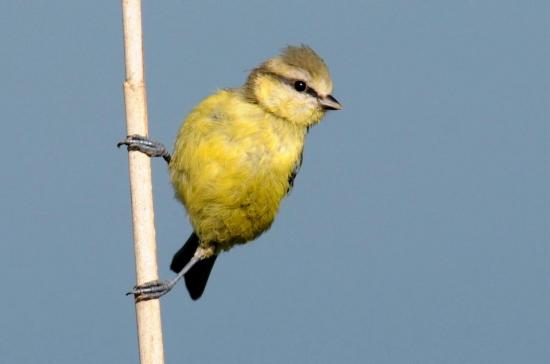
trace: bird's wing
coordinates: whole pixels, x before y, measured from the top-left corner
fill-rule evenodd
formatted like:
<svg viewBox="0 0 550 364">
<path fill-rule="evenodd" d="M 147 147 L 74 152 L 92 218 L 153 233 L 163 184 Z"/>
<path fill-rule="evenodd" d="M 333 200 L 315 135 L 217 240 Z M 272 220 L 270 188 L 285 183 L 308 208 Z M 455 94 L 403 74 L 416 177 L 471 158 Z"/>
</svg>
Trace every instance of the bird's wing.
<svg viewBox="0 0 550 364">
<path fill-rule="evenodd" d="M 303 148 L 302 150 L 294 168 L 289 176 L 288 181 L 289 185 L 287 193 L 292 189 L 294 182 L 294 180 L 298 173 L 302 165 L 303 159 Z"/>
</svg>

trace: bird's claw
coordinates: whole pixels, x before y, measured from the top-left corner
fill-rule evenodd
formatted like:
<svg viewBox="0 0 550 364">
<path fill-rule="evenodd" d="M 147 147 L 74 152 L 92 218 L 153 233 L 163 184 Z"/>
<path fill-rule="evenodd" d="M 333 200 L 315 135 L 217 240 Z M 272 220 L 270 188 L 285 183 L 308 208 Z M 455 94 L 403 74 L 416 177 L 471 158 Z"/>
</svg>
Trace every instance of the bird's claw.
<svg viewBox="0 0 550 364">
<path fill-rule="evenodd" d="M 146 137 L 138 135 L 128 135 L 124 141 L 117 143 L 117 147 L 121 148 L 122 144 L 127 146 L 128 151 L 139 151 L 151 157 L 163 157 L 168 163 L 170 160 L 170 155 L 166 148 L 162 143 L 149 139 Z"/>
<path fill-rule="evenodd" d="M 168 281 L 155 280 L 140 285 L 136 285 L 130 292 L 126 293 L 126 295 L 134 295 L 136 301 L 143 301 L 152 299 L 156 299 L 166 294 L 172 289 L 173 285 Z"/>
</svg>

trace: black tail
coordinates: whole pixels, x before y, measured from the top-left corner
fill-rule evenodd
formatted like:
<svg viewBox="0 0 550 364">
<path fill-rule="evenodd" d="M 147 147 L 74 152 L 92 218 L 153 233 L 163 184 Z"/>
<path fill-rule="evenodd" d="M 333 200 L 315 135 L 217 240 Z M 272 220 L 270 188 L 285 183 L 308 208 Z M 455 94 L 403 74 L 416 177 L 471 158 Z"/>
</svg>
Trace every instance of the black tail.
<svg viewBox="0 0 550 364">
<path fill-rule="evenodd" d="M 196 300 L 202 296 L 210 274 L 216 259 L 217 255 L 199 261 L 184 275 L 186 286 L 190 295 L 193 300 Z M 184 245 L 174 256 L 170 268 L 176 273 L 180 272 L 189 261 L 190 261 L 199 245 L 199 237 L 193 232 Z"/>
</svg>

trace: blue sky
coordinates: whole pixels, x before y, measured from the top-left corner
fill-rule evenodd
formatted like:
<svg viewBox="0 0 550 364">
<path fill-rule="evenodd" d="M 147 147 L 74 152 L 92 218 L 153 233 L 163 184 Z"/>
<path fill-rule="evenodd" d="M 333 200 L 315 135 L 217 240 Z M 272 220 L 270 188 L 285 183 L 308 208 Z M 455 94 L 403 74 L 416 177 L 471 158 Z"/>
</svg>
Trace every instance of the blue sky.
<svg viewBox="0 0 550 364">
<path fill-rule="evenodd" d="M 236 248 L 218 259 L 203 299 L 192 303 L 182 285 L 161 300 L 167 362 L 210 363 L 550 363 L 550 252 L 549 87 L 550 83 L 549 4 L 545 1 L 319 1 L 313 2 L 186 2 L 182 1 L 144 2 L 145 59 L 151 136 L 171 146 L 182 119 L 198 101 L 218 89 L 242 85 L 249 70 L 288 44 L 309 43 L 327 62 L 334 78 L 334 94 L 346 109 L 332 113 L 309 133 L 303 167 L 271 230 L 252 244 Z M 137 359 L 134 306 L 124 294 L 134 283 L 134 274 L 126 152 L 113 147 L 125 134 L 122 82 L 124 77 L 120 6 L 119 2 L 7 1 L 0 4 L 1 76 L 0 98 L 3 112 L 1 215 L 0 274 L 5 284 L 0 309 L 0 356 L 5 363 L 135 363 Z M 153 161 L 156 217 L 160 276 L 170 278 L 169 259 L 192 231 L 180 204 L 174 199 L 164 162 Z"/>
</svg>

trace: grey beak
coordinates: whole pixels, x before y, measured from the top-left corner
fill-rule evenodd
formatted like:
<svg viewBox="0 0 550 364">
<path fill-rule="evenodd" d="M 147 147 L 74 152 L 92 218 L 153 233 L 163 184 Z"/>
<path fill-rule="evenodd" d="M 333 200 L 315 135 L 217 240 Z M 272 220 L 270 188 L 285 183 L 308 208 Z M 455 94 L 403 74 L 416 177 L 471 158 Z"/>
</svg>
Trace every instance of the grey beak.
<svg viewBox="0 0 550 364">
<path fill-rule="evenodd" d="M 331 95 L 329 95 L 318 99 L 320 103 L 324 110 L 338 110 L 342 109 L 342 105 Z"/>
</svg>

